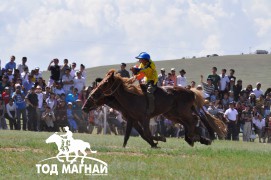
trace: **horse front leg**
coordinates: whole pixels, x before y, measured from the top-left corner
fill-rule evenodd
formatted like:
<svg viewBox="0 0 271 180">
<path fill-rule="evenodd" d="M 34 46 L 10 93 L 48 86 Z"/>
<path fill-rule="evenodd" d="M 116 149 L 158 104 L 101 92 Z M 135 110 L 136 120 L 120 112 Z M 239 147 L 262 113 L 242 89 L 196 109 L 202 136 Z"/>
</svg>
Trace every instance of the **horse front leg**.
<svg viewBox="0 0 271 180">
<path fill-rule="evenodd" d="M 123 147 L 126 147 L 128 140 L 129 139 L 132 128 L 132 121 L 129 117 L 127 120 L 127 122 L 126 129 L 124 139 Z"/>
<path fill-rule="evenodd" d="M 142 124 L 143 124 L 144 134 L 146 138 L 150 140 L 150 144 L 152 148 L 157 148 L 157 144 L 159 143 L 154 143 L 153 141 L 153 137 L 150 130 L 149 126 L 150 118 L 148 117 L 146 117 Z"/>
<path fill-rule="evenodd" d="M 134 125 L 134 127 L 143 139 L 147 142 L 152 146 L 152 145 L 154 142 L 146 137 L 144 133 L 144 130 L 143 129 L 138 122 L 134 122 L 133 127 Z"/>
</svg>

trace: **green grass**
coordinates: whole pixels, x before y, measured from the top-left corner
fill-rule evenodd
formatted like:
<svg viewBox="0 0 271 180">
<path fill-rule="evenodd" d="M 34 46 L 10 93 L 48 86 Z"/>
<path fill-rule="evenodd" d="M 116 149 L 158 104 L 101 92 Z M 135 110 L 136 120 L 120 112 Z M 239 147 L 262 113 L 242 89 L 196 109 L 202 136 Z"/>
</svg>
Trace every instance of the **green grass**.
<svg viewBox="0 0 271 180">
<path fill-rule="evenodd" d="M 88 156 L 100 159 L 108 163 L 108 176 L 63 175 L 54 176 L 37 174 L 35 164 L 44 159 L 50 157 L 55 156 L 58 152 L 55 144 L 46 144 L 45 140 L 53 133 L 37 132 L 11 131 L 1 131 L 0 136 L 0 175 L 1 179 L 39 179 L 37 178 L 46 179 L 109 179 L 270 179 L 271 175 L 271 151 L 271 144 L 261 144 L 256 142 L 246 143 L 242 142 L 220 141 L 215 141 L 211 146 L 207 146 L 197 143 L 195 147 L 191 147 L 182 139 L 171 138 L 165 143 L 159 143 L 160 149 L 152 149 L 141 138 L 133 137 L 129 140 L 127 149 L 122 148 L 123 136 L 102 135 L 74 134 L 74 138 L 81 139 L 90 143 L 93 150 L 98 150 L 97 154 L 89 154 Z"/>
</svg>

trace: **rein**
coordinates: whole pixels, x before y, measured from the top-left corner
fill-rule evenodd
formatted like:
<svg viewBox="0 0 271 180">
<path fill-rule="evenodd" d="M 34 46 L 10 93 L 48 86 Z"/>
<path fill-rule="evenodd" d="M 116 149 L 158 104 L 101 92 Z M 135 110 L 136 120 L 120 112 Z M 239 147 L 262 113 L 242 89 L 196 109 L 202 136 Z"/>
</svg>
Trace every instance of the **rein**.
<svg viewBox="0 0 271 180">
<path fill-rule="evenodd" d="M 105 96 L 110 96 L 114 94 L 118 89 L 122 82 L 121 81 L 120 79 L 118 83 L 118 81 L 116 81 L 108 88 L 104 90 L 100 87 L 97 88 L 100 89 L 103 93 Z M 115 90 L 112 90 L 114 86 L 115 85 L 117 86 L 113 89 Z"/>
</svg>

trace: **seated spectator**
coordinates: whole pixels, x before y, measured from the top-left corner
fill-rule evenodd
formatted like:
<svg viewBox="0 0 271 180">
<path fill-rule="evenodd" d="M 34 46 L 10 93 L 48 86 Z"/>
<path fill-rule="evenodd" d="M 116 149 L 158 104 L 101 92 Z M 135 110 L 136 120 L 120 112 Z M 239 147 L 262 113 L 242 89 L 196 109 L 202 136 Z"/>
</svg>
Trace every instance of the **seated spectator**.
<svg viewBox="0 0 271 180">
<path fill-rule="evenodd" d="M 223 107 L 224 111 L 225 110 L 229 108 L 229 102 L 230 104 L 228 93 L 224 93 L 223 99 L 221 100 Z"/>
<path fill-rule="evenodd" d="M 35 87 L 40 86 L 43 92 L 44 91 L 45 91 L 46 86 L 45 79 L 44 81 L 42 77 L 39 77 L 36 83 L 35 82 Z"/>
<path fill-rule="evenodd" d="M 210 104 L 207 110 L 209 113 L 215 116 L 217 116 L 217 115 L 219 111 L 215 106 L 215 103 L 214 102 L 210 102 Z"/>
<path fill-rule="evenodd" d="M 2 98 L 6 106 L 7 103 L 8 104 L 9 101 L 11 97 L 9 87 L 5 87 L 4 91 L 2 93 Z"/>
<path fill-rule="evenodd" d="M 212 79 L 211 78 L 207 78 L 207 83 L 205 82 L 203 82 L 203 75 L 201 75 L 201 77 L 200 81 L 202 85 L 204 92 L 209 96 L 205 98 L 209 98 L 212 93 L 214 93 L 215 87 L 212 83 Z"/>
<path fill-rule="evenodd" d="M 14 75 L 11 73 L 13 72 L 12 69 L 8 69 L 7 72 L 8 81 L 10 82 L 14 79 Z"/>
<path fill-rule="evenodd" d="M 250 109 L 249 111 L 249 106 L 247 106 L 246 105 L 245 110 L 242 111 L 241 116 L 241 121 L 244 122 L 243 131 L 243 141 L 249 142 L 250 140 L 250 136 L 252 132 L 251 133 L 252 125 L 251 127 L 252 121 L 252 115 Z"/>
<path fill-rule="evenodd" d="M 78 93 L 78 89 L 76 88 L 74 88 L 72 93 L 69 93 L 66 97 L 66 103 L 72 102 L 71 103 L 75 102 L 78 98 L 79 97 Z"/>
<path fill-rule="evenodd" d="M 12 98 L 11 99 L 10 97 L 9 102 L 10 103 L 6 104 L 6 112 L 5 116 L 9 121 L 10 130 L 13 130 L 17 127 L 16 122 L 16 106 Z"/>
<path fill-rule="evenodd" d="M 260 97 L 256 99 L 256 107 L 260 114 L 261 113 L 263 115 L 264 115 L 264 111 L 262 110 L 264 110 L 263 106 L 264 108 L 264 100 L 265 102 L 264 97 L 263 95 L 260 95 Z"/>
<path fill-rule="evenodd" d="M 65 101 L 61 100 L 57 103 L 57 106 L 55 110 L 55 115 L 56 119 L 55 124 L 58 132 L 60 127 L 64 133 L 64 129 L 62 129 L 66 126 L 68 126 L 67 115 L 67 109 Z"/>
<path fill-rule="evenodd" d="M 54 110 L 55 109 L 57 104 L 56 97 L 55 93 L 51 92 L 50 93 L 50 94 L 48 98 L 46 100 L 47 107 L 48 105 L 53 112 Z"/>
<path fill-rule="evenodd" d="M 78 130 L 77 126 L 78 127 L 76 122 L 74 118 L 72 107 L 73 106 L 72 102 L 68 102 L 67 107 L 67 112 L 66 110 L 67 114 L 67 118 L 69 125 L 70 128 L 72 132 L 76 132 Z"/>
<path fill-rule="evenodd" d="M 65 94 L 65 92 L 63 88 L 62 87 L 61 83 L 58 81 L 55 82 L 55 87 L 54 92 L 55 94 L 60 96 L 61 94 Z"/>
<path fill-rule="evenodd" d="M 232 100 L 233 102 L 235 98 L 234 97 L 234 92 L 233 91 L 229 91 L 229 99 L 230 103 Z"/>
<path fill-rule="evenodd" d="M 27 68 L 26 66 L 21 74 L 22 82 L 23 83 L 27 80 L 28 80 L 29 71 L 28 66 Z"/>
<path fill-rule="evenodd" d="M 54 125 L 56 118 L 55 120 L 55 115 L 53 111 L 51 110 L 50 106 L 47 106 L 45 110 L 42 114 L 41 121 L 42 119 L 41 125 L 41 129 L 45 131 L 52 132 L 56 131 L 55 127 L 55 123 Z"/>
<path fill-rule="evenodd" d="M 214 90 L 214 93 L 211 94 L 210 99 L 211 102 L 217 102 L 215 101 L 220 100 L 219 91 L 218 90 Z"/>
<path fill-rule="evenodd" d="M 252 106 L 256 106 L 256 97 L 254 93 L 251 93 L 249 96 L 248 101 L 248 105 L 254 107 Z"/>
</svg>

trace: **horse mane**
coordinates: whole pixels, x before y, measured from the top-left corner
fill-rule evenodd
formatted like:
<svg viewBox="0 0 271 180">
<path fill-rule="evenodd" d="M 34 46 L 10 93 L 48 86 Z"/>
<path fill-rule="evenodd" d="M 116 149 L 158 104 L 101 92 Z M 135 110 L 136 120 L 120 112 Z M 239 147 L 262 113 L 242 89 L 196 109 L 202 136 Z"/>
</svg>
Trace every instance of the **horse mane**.
<svg viewBox="0 0 271 180">
<path fill-rule="evenodd" d="M 122 78 L 118 72 L 117 74 L 115 69 L 110 69 L 107 74 L 108 75 L 114 73 L 115 73 L 114 76 L 114 77 L 116 80 L 120 80 L 122 83 L 125 91 L 126 91 L 133 94 L 138 95 L 142 95 L 144 94 L 142 90 L 138 84 L 137 86 L 128 82 L 129 78 L 123 77 Z"/>
</svg>

